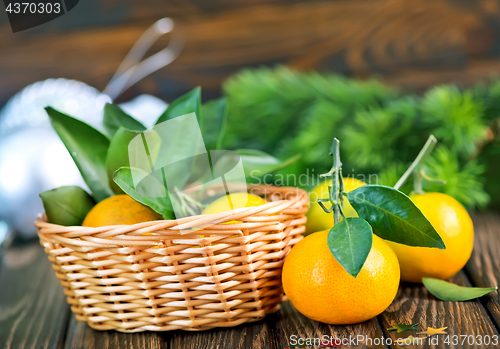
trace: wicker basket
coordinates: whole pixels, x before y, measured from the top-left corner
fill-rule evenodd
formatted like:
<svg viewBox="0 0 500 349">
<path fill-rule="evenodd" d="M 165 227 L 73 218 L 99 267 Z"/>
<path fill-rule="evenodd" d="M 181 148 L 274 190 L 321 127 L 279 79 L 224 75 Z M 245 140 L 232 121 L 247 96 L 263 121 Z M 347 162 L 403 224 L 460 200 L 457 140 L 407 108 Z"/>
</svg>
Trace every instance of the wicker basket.
<svg viewBox="0 0 500 349">
<path fill-rule="evenodd" d="M 302 239 L 308 206 L 307 193 L 300 189 L 288 187 L 254 186 L 251 192 L 264 197 L 270 202 L 258 207 L 241 208 L 213 215 L 203 215 L 184 218 L 174 221 L 153 221 L 139 224 L 93 228 L 76 226 L 66 227 L 47 223 L 43 216 L 37 220 L 38 236 L 63 287 L 68 302 L 78 321 L 84 321 L 97 330 L 115 330 L 123 332 L 183 330 L 199 331 L 219 327 L 229 327 L 263 319 L 267 314 L 277 311 L 284 297 L 281 281 L 281 269 L 286 255 L 293 245 Z M 190 229 L 214 219 L 221 221 L 205 230 Z"/>
</svg>

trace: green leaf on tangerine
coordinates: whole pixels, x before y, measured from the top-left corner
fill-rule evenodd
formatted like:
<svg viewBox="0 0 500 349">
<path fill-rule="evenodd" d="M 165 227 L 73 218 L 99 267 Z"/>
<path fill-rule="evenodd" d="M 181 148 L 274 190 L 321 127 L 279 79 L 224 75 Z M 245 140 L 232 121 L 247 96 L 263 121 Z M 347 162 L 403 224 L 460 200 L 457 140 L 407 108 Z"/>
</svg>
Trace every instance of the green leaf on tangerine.
<svg viewBox="0 0 500 349">
<path fill-rule="evenodd" d="M 356 217 L 345 219 L 330 230 L 327 241 L 329 249 L 334 257 L 351 276 L 356 277 L 361 270 L 371 249 L 373 240 L 373 234 L 372 229 L 368 222 L 361 218 Z"/>
<path fill-rule="evenodd" d="M 409 197 L 397 190 L 389 187 L 377 185 L 366 185 L 348 193 L 347 198 L 360 217 L 368 221 L 372 227 L 375 234 L 384 239 L 395 242 L 411 246 L 428 247 L 441 249 L 445 249 L 445 245 L 438 233 L 432 225 Z"/>
</svg>

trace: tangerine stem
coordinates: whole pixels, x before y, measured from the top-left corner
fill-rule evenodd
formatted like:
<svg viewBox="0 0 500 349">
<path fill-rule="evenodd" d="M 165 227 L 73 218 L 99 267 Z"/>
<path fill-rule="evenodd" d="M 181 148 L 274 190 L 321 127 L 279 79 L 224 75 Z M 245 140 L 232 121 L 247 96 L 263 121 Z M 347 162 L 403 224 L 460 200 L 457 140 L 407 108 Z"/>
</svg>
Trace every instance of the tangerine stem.
<svg viewBox="0 0 500 349">
<path fill-rule="evenodd" d="M 426 193 L 423 191 L 422 184 L 422 177 L 420 171 L 414 174 L 414 186 L 413 193 L 418 194 L 420 195 Z"/>
<path fill-rule="evenodd" d="M 418 186 L 418 183 L 417 183 L 419 175 L 418 174 L 430 154 L 433 150 L 437 142 L 437 140 L 434 135 L 431 134 L 426 142 L 424 146 L 410 166 L 402 176 L 397 182 L 394 187 L 394 189 L 399 190 L 406 182 L 411 175 L 415 175 L 415 186 Z M 421 186 L 421 177 L 420 180 L 420 191 L 422 191 Z"/>
<path fill-rule="evenodd" d="M 331 170 L 325 174 L 321 174 L 320 178 L 332 177 L 332 184 L 328 186 L 329 199 L 318 199 L 317 202 L 322 207 L 325 212 L 330 213 L 333 211 L 334 215 L 334 225 L 340 222 L 341 217 L 344 217 L 343 209 L 344 191 L 344 187 L 341 168 L 342 164 L 340 160 L 340 143 L 338 139 L 334 137 L 329 155 L 333 157 L 333 164 Z M 330 200 L 331 205 L 332 205 L 330 209 L 326 208 L 322 203 Z"/>
</svg>

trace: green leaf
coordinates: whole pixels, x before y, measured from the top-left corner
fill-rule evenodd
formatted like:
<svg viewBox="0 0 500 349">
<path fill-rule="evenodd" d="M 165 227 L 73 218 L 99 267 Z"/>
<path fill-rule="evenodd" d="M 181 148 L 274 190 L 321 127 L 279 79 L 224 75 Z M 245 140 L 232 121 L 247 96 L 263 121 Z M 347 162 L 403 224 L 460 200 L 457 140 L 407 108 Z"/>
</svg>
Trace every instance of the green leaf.
<svg viewBox="0 0 500 349">
<path fill-rule="evenodd" d="M 252 182 L 252 180 L 257 180 L 266 174 L 277 171 L 294 163 L 300 158 L 300 155 L 295 156 L 283 161 L 280 160 L 262 151 L 251 149 L 242 149 L 230 152 L 215 159 L 211 160 L 215 162 L 214 169 L 214 173 L 223 173 L 231 169 L 241 160 L 243 165 L 245 175 L 248 183 Z M 202 182 L 212 179 L 211 174 L 205 171 L 201 179 Z"/>
<path fill-rule="evenodd" d="M 109 182 L 112 189 L 115 194 L 121 194 L 124 192 L 113 182 L 113 176 L 116 170 L 117 170 L 121 167 L 130 167 L 128 148 L 130 141 L 135 137 L 141 133 L 137 131 L 133 131 L 120 127 L 116 132 L 111 140 L 108 150 L 106 160 L 106 168 Z"/>
<path fill-rule="evenodd" d="M 130 167 L 130 156 L 128 147 L 131 141 L 142 133 L 144 133 L 149 141 L 148 146 L 149 155 L 154 164 L 159 154 L 161 140 L 154 130 L 148 131 L 132 131 L 122 127 L 120 127 L 111 140 L 106 158 L 106 170 L 108 175 L 109 183 L 115 194 L 123 194 L 123 190 L 120 189 L 113 180 L 113 176 L 116 170 L 117 170 L 121 167 Z"/>
<path fill-rule="evenodd" d="M 327 241 L 329 249 L 334 257 L 351 276 L 356 277 L 361 270 L 371 249 L 373 240 L 373 234 L 372 229 L 368 222 L 361 218 L 356 217 L 345 219 L 330 230 Z"/>
<path fill-rule="evenodd" d="M 58 188 L 46 191 L 39 194 L 42 200 L 48 222 L 65 226 L 80 226 L 87 214 L 94 206 L 95 202 L 91 196 L 83 189 L 77 186 L 63 186 Z"/>
<path fill-rule="evenodd" d="M 441 238 L 433 226 L 411 200 L 408 196 L 399 191 L 389 187 L 376 185 L 366 185 L 348 193 L 347 198 L 360 217 L 368 221 L 372 227 L 375 234 L 384 239 L 395 242 L 411 246 L 430 247 L 445 249 L 445 245 Z"/>
<path fill-rule="evenodd" d="M 166 162 L 161 159 L 169 159 L 173 158 L 173 153 L 178 155 L 179 149 L 188 156 L 185 161 L 179 162 L 175 168 L 169 167 L 170 174 L 178 173 L 178 179 L 177 183 L 179 188 L 183 188 L 190 176 L 195 173 L 198 166 L 196 160 L 199 158 L 193 158 L 191 154 L 187 153 L 188 150 L 198 149 L 201 144 L 194 144 L 193 141 L 200 143 L 202 142 L 195 130 L 189 124 L 185 124 L 184 128 L 189 134 L 180 131 L 174 138 L 168 141 L 168 150 L 163 144 L 159 156 L 159 163 Z M 201 130 L 201 87 L 196 88 L 175 100 L 169 105 L 167 109 L 159 118 L 156 122 L 156 125 L 186 114 L 195 113 L 199 125 Z M 187 146 L 186 143 L 192 144 Z"/>
<path fill-rule="evenodd" d="M 164 219 L 175 219 L 175 214 L 168 193 L 166 186 L 152 174 L 148 174 L 139 169 L 122 167 L 115 172 L 114 181 L 123 191 L 135 200 L 144 205 L 149 207 L 159 214 L 163 216 Z M 133 180 L 133 171 L 135 175 L 145 178 L 135 187 Z M 153 196 L 158 195 L 162 193 L 167 193 L 163 196 L 155 197 Z"/>
<path fill-rule="evenodd" d="M 76 164 L 81 174 L 97 201 L 100 201 L 108 197 L 114 195 L 109 185 L 106 170 L 106 156 L 109 145 L 109 139 L 98 131 L 87 124 L 81 121 L 60 112 L 50 107 L 45 108 L 49 116 L 52 125 L 65 145 Z"/>
<path fill-rule="evenodd" d="M 390 328 L 387 328 L 388 331 L 397 331 L 397 333 L 400 333 L 409 330 L 415 331 L 417 330 L 416 327 L 418 324 L 419 323 L 410 324 L 408 325 L 399 323 L 398 326 Z"/>
<path fill-rule="evenodd" d="M 153 163 L 156 161 L 159 151 L 161 141 L 155 131 L 146 131 L 142 132 L 129 130 L 125 128 L 120 127 L 111 140 L 106 159 L 106 168 L 109 182 L 112 189 L 115 194 L 121 194 L 124 192 L 113 182 L 113 176 L 116 170 L 122 167 L 129 167 L 131 166 L 129 158 L 130 154 L 128 148 L 131 141 L 142 133 L 147 134 L 147 139 L 149 139 L 148 148 L 149 154 Z"/>
<path fill-rule="evenodd" d="M 485 295 L 498 289 L 498 287 L 485 288 L 475 287 L 465 287 L 450 283 L 449 282 L 433 278 L 423 278 L 422 282 L 429 292 L 439 299 L 445 301 L 465 301 L 481 297 Z"/>
<path fill-rule="evenodd" d="M 155 126 L 151 131 L 156 133 L 157 138 L 161 140 L 158 157 L 154 163 L 154 168 L 157 170 L 163 168 L 169 183 L 180 189 L 184 188 L 190 178 L 197 174 L 201 168 L 203 174 L 207 172 L 209 156 L 206 152 L 198 124 L 193 124 L 193 114 L 186 118 L 178 117 L 168 121 L 170 123 L 163 123 Z M 150 147 L 150 140 L 147 136 L 144 144 Z M 171 131 L 175 129 L 175 133 Z M 135 165 L 131 164 L 132 168 Z"/>
<path fill-rule="evenodd" d="M 227 118 L 227 107 L 225 98 L 220 98 L 204 104 L 201 108 L 201 129 L 206 148 L 209 149 L 220 149 L 225 129 Z"/>
<path fill-rule="evenodd" d="M 297 155 L 290 158 L 284 161 L 280 161 L 280 160 L 264 152 L 259 150 L 249 149 L 240 149 L 235 151 L 240 155 L 243 165 L 245 173 L 247 177 L 251 176 L 252 178 L 257 177 L 262 177 L 263 175 L 277 171 L 294 163 L 301 157 L 301 155 Z"/>
<path fill-rule="evenodd" d="M 156 122 L 156 124 L 172 119 L 176 117 L 180 116 L 194 112 L 199 121 L 200 119 L 201 91 L 200 86 L 196 88 L 184 95 L 180 97 L 175 100 L 169 105 L 164 113 L 160 116 Z"/>
<path fill-rule="evenodd" d="M 220 150 L 226 124 L 226 102 L 224 98 L 220 98 L 209 102 L 201 106 L 201 111 L 200 126 L 204 144 L 207 150 Z M 191 180 L 194 182 L 203 177 L 207 174 L 206 167 L 206 158 L 198 156 L 193 161 L 191 172 Z"/>
<path fill-rule="evenodd" d="M 103 126 L 105 130 L 110 137 L 113 137 L 119 128 L 122 127 L 132 130 L 139 131 L 147 130 L 145 126 L 131 116 L 125 113 L 122 109 L 117 106 L 109 103 L 105 105 L 104 111 L 103 122 Z"/>
</svg>

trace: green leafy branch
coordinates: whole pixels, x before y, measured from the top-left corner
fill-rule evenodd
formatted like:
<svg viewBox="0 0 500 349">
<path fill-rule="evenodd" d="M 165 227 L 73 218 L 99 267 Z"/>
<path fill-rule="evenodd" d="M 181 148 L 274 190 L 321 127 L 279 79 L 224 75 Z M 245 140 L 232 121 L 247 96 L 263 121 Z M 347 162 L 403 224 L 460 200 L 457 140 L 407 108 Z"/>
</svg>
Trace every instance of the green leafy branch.
<svg viewBox="0 0 500 349">
<path fill-rule="evenodd" d="M 88 202 L 100 201 L 112 195 L 126 193 L 137 201 L 151 208 L 166 219 L 175 219 L 172 200 L 178 200 L 186 215 L 200 213 L 203 206 L 192 198 L 181 196 L 171 197 L 163 180 L 141 173 L 141 177 L 149 177 L 145 183 L 134 184 L 132 174 L 140 170 L 130 167 L 128 145 L 137 136 L 155 140 L 148 143 L 148 157 L 154 163 L 168 156 L 161 148 L 161 140 L 153 130 L 147 130 L 144 125 L 115 105 L 107 104 L 104 109 L 103 122 L 104 133 L 75 118 L 47 106 L 46 110 L 53 126 L 68 150 L 93 195 L 85 197 L 83 189 L 76 187 L 45 192 L 40 195 L 44 204 L 49 222 L 67 225 L 80 225 L 86 214 L 92 207 Z M 195 112 L 207 150 L 217 150 L 221 148 L 227 125 L 227 110 L 225 98 L 215 100 L 201 104 L 201 88 L 196 88 L 173 101 L 157 120 L 155 125 L 179 116 Z M 297 155 L 283 162 L 264 152 L 251 149 L 241 149 L 236 152 L 240 155 L 246 175 L 252 174 L 253 178 L 258 178 L 281 169 L 297 161 Z M 184 179 L 184 187 L 190 184 L 203 182 L 205 174 L 194 171 L 196 167 L 194 163 L 185 168 L 179 169 Z M 178 143 L 174 140 L 171 151 L 176 151 L 182 141 L 186 139 L 186 135 L 179 135 Z M 160 197 L 143 195 L 149 191 L 162 192 L 166 194 Z M 59 214 L 63 202 L 65 211 L 72 214 Z M 83 195 L 85 204 L 81 203 Z"/>
<path fill-rule="evenodd" d="M 343 140 L 342 157 L 347 160 L 344 165 L 345 172 L 354 168 L 356 174 L 379 174 L 379 184 L 393 186 L 420 150 L 422 144 L 430 134 L 434 134 L 441 144 L 427 163 L 424 170 L 428 175 L 447 181 L 443 186 L 424 182 L 424 189 L 436 190 L 450 195 L 469 208 L 486 206 L 490 200 L 500 206 L 500 183 L 496 180 L 500 174 L 500 79 L 493 79 L 489 82 L 465 89 L 449 85 L 433 87 L 422 95 L 405 95 L 375 80 L 350 79 L 334 74 L 298 71 L 283 67 L 273 68 L 245 69 L 226 81 L 223 88 L 228 101 L 229 112 L 228 137 L 224 140 L 234 148 L 252 147 L 282 158 L 301 153 L 302 157 L 295 166 L 287 168 L 287 173 L 298 175 L 307 172 L 322 173 L 328 170 L 323 161 L 324 150 L 330 146 L 331 135 L 333 131 Z M 414 189 L 410 186 L 402 186 L 400 190 L 408 194 Z M 254 127 L 246 127 L 246 120 L 251 119 Z"/>
</svg>

